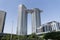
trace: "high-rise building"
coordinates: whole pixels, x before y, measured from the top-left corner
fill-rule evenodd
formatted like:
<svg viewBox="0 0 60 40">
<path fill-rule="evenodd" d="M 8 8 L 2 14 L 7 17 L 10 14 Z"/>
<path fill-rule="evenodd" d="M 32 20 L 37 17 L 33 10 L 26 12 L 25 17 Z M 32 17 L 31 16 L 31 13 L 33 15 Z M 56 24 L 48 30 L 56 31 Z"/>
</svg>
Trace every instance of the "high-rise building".
<svg viewBox="0 0 60 40">
<path fill-rule="evenodd" d="M 32 13 L 32 33 L 36 33 L 37 32 L 36 29 L 41 26 L 41 24 L 40 13 L 41 11 L 37 8 L 32 9 L 35 11 Z"/>
<path fill-rule="evenodd" d="M 25 10 L 26 10 L 26 7 L 23 5 L 19 5 L 18 10 L 19 8 L 18 19 L 17 30 L 17 34 L 20 35 L 27 35 L 27 14 Z"/>
<path fill-rule="evenodd" d="M 6 12 L 5 11 L 1 11 L 0 9 L 0 33 L 3 33 L 5 21 L 6 16 Z"/>
<path fill-rule="evenodd" d="M 30 13 L 31 13 L 32 17 L 32 33 L 36 33 L 36 30 L 39 26 L 40 28 L 41 23 L 40 14 L 41 10 L 37 9 L 39 8 L 28 9 L 23 5 L 19 5 L 19 9 L 18 7 L 19 11 L 18 18 L 17 30 L 17 34 L 20 35 L 27 35 L 27 14 Z"/>
</svg>

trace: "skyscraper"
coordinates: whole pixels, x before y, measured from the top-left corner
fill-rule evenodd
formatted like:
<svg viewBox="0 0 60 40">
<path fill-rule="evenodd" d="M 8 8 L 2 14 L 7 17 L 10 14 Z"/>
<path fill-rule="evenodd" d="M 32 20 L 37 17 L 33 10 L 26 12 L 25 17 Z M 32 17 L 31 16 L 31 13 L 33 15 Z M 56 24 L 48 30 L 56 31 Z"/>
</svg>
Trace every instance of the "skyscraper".
<svg viewBox="0 0 60 40">
<path fill-rule="evenodd" d="M 5 21 L 6 16 L 6 12 L 5 11 L 1 11 L 0 9 L 0 33 L 3 33 Z"/>
<path fill-rule="evenodd" d="M 18 19 L 17 30 L 17 34 L 20 35 L 26 35 L 27 33 L 27 13 L 25 12 L 26 8 L 24 5 L 19 5 L 18 9 L 19 9 Z"/>
<path fill-rule="evenodd" d="M 40 28 L 41 22 L 40 17 L 40 13 L 41 11 L 37 8 L 32 9 L 35 11 L 32 13 L 32 33 L 36 33 L 36 30 L 39 26 Z"/>
<path fill-rule="evenodd" d="M 38 27 L 40 27 L 41 23 L 40 16 L 40 12 L 41 12 L 38 8 L 28 9 L 23 5 L 19 5 L 19 9 L 18 7 L 19 11 L 18 18 L 17 30 L 17 34 L 20 35 L 27 35 L 27 14 L 30 13 L 31 13 L 32 17 L 32 33 L 36 33 L 37 26 Z"/>
</svg>

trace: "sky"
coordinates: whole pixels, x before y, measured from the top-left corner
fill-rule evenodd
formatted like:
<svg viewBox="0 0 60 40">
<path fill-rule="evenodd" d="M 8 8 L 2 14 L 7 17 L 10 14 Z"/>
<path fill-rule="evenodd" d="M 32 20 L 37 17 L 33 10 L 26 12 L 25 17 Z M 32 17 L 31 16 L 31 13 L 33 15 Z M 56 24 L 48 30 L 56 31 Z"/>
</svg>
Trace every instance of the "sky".
<svg viewBox="0 0 60 40">
<path fill-rule="evenodd" d="M 44 12 L 41 12 L 41 24 L 44 24 L 51 21 L 56 21 L 60 22 L 60 0 L 0 0 L 0 10 L 6 11 L 7 12 L 5 24 L 4 29 L 4 33 L 11 33 L 16 34 L 17 29 L 17 25 L 18 11 L 18 7 L 20 4 L 24 4 L 27 8 L 28 9 L 34 8 L 38 8 Z M 27 25 L 28 27 L 27 31 L 28 29 L 27 33 L 30 34 L 31 34 L 32 30 L 31 23 L 31 14 L 28 14 L 28 25 Z M 12 30 L 13 27 L 13 32 Z"/>
</svg>

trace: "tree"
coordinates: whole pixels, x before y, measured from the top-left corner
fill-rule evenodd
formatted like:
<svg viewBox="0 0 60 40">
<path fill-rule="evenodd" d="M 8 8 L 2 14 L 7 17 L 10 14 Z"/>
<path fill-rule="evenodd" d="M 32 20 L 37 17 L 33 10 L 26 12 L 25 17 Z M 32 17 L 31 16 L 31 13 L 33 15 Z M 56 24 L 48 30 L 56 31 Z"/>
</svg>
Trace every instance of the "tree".
<svg viewBox="0 0 60 40">
<path fill-rule="evenodd" d="M 60 40 L 60 31 L 56 32 L 54 32 L 46 33 L 44 36 L 45 39 L 49 39 Z"/>
<path fill-rule="evenodd" d="M 19 40 L 17 39 L 22 40 L 43 40 L 43 39 L 34 33 L 30 34 L 32 35 L 16 35 L 12 34 L 12 38 L 11 39 L 11 34 L 4 34 L 2 37 L 1 35 L 1 40 Z"/>
<path fill-rule="evenodd" d="M 37 35 L 35 33 L 31 33 L 33 34 L 29 35 L 28 40 L 42 40 L 42 38 L 41 38 Z"/>
</svg>

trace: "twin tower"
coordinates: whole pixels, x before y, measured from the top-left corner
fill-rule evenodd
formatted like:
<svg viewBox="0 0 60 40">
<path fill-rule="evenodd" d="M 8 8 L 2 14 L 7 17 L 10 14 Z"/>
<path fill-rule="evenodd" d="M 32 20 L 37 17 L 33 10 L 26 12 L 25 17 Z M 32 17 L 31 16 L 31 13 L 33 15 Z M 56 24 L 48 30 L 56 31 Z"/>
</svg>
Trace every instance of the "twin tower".
<svg viewBox="0 0 60 40">
<path fill-rule="evenodd" d="M 27 14 L 30 13 L 31 13 L 32 17 L 32 33 L 37 33 L 37 28 L 40 27 L 41 23 L 40 14 L 41 10 L 37 9 L 39 8 L 28 9 L 23 5 L 19 5 L 18 9 L 19 9 L 18 19 L 17 30 L 17 34 L 20 35 L 27 35 Z"/>
</svg>

